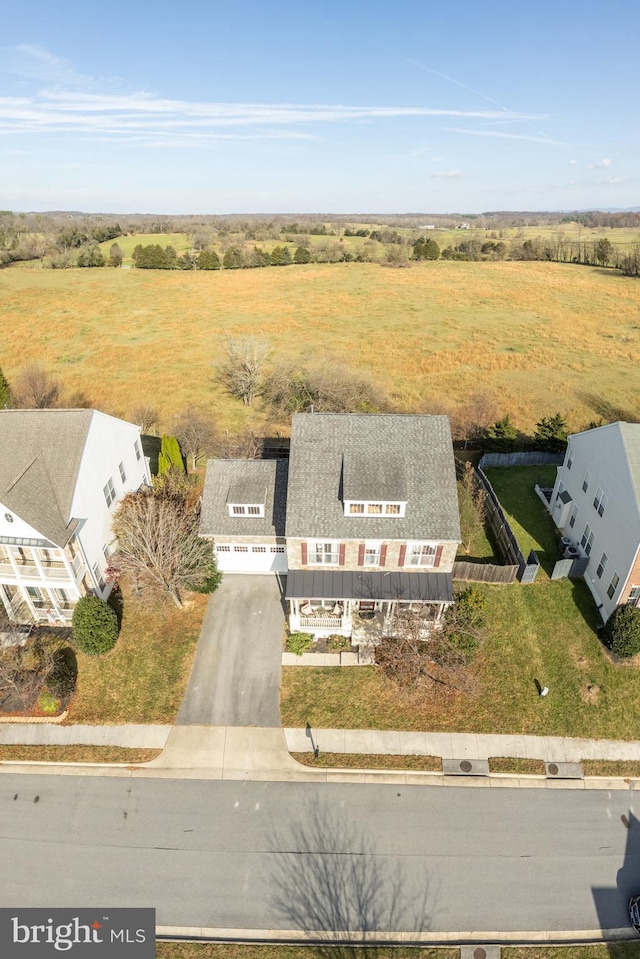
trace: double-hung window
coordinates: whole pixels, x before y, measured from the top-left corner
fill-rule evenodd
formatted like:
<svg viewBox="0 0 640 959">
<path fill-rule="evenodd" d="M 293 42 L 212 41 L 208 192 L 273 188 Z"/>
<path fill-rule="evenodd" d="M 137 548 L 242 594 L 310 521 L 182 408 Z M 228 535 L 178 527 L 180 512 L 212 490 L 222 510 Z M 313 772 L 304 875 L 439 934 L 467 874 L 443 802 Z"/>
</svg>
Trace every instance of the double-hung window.
<svg viewBox="0 0 640 959">
<path fill-rule="evenodd" d="M 103 492 L 107 506 L 109 507 L 115 499 L 115 490 L 112 478 L 110 477 L 107 483 L 103 488 Z"/>
<path fill-rule="evenodd" d="M 586 470 L 584 476 L 583 480 L 582 487 L 583 492 L 586 492 L 589 486 L 592 476 L 589 470 Z"/>
<path fill-rule="evenodd" d="M 574 455 L 572 449 L 568 454 L 566 462 L 566 466 L 568 470 L 570 470 L 572 466 L 573 458 Z"/>
<path fill-rule="evenodd" d="M 632 585 L 629 595 L 627 599 L 627 605 L 631 606 L 636 607 L 640 606 L 640 585 Z"/>
<path fill-rule="evenodd" d="M 431 567 L 435 565 L 436 548 L 436 544 L 422 543 L 413 543 L 408 545 L 406 557 L 406 565 L 425 567 Z"/>
<path fill-rule="evenodd" d="M 339 565 L 339 542 L 313 541 L 308 544 L 308 565 Z"/>
<path fill-rule="evenodd" d="M 598 578 L 602 578 L 603 573 L 606 567 L 608 560 L 608 558 L 605 552 L 603 552 L 600 559 L 598 566 L 596 570 L 596 575 Z"/>
<path fill-rule="evenodd" d="M 608 497 L 598 485 L 597 489 L 593 504 L 594 507 L 600 516 L 604 514 L 608 501 Z"/>
<path fill-rule="evenodd" d="M 584 549 L 586 556 L 590 555 L 594 540 L 594 533 L 589 524 L 586 524 L 580 543 L 581 547 Z"/>
<path fill-rule="evenodd" d="M 364 556 L 364 566 L 372 566 L 376 567 L 380 565 L 380 560 L 381 544 L 377 542 L 369 542 L 365 541 Z"/>
<path fill-rule="evenodd" d="M 620 580 L 619 576 L 616 571 L 612 578 L 609 586 L 607 590 L 607 595 L 609 599 L 613 599 L 613 597 L 618 587 Z"/>
<path fill-rule="evenodd" d="M 126 474 L 124 464 L 125 463 L 121 462 L 119 464 L 119 470 L 121 481 L 124 484 L 126 481 Z"/>
<path fill-rule="evenodd" d="M 569 525 L 572 529 L 575 525 L 578 513 L 578 507 L 574 503 L 571 513 L 569 521 Z"/>
</svg>

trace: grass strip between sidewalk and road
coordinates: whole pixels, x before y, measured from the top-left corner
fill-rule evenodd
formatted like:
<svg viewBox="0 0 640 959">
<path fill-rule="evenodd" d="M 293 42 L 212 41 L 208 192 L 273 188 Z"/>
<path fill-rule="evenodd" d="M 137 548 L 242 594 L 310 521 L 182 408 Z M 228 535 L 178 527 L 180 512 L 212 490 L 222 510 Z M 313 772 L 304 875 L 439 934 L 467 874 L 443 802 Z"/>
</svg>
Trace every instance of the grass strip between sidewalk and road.
<svg viewBox="0 0 640 959">
<path fill-rule="evenodd" d="M 313 959 L 318 956 L 324 959 L 365 959 L 459 959 L 460 952 L 458 948 L 448 947 L 359 947 L 341 944 L 335 946 L 267 944 L 179 942 L 156 941 L 156 959 Z"/>
<path fill-rule="evenodd" d="M 118 763 L 135 764 L 148 762 L 157 757 L 163 750 L 157 749 L 128 748 L 112 746 L 74 745 L 19 745 L 0 745 L 0 762 L 14 762 L 19 761 L 32 762 L 87 763 Z"/>
<path fill-rule="evenodd" d="M 442 772 L 442 761 L 440 757 L 416 755 L 341 753 L 321 752 L 317 758 L 310 752 L 291 752 L 292 757 L 301 764 L 314 767 L 331 768 L 382 769 L 402 770 L 407 769 Z"/>
</svg>

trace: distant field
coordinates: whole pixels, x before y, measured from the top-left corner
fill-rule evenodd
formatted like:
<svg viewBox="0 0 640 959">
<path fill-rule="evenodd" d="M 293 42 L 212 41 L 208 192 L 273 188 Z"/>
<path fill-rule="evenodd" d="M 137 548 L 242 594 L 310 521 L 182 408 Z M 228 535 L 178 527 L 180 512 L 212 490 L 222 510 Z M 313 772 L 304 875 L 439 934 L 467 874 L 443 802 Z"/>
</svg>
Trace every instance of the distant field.
<svg viewBox="0 0 640 959">
<path fill-rule="evenodd" d="M 167 418 L 191 401 L 209 407 L 221 427 L 262 426 L 267 416 L 258 403 L 252 411 L 223 395 L 211 376 L 225 336 L 255 334 L 269 342 L 275 355 L 303 363 L 322 362 L 369 370 L 380 380 L 402 411 L 454 408 L 479 390 L 495 393 L 499 405 L 521 428 L 531 428 L 539 416 L 561 410 L 575 429 L 600 416 L 639 416 L 638 363 L 640 356 L 640 283 L 607 270 L 556 264 L 499 262 L 470 263 L 440 261 L 391 270 L 372 264 L 344 264 L 213 272 L 110 270 L 0 270 L 0 364 L 10 380 L 27 361 L 37 359 L 58 375 L 68 390 L 84 390 L 98 406 L 122 415 L 141 402 L 155 404 Z"/>
<path fill-rule="evenodd" d="M 115 243 L 119 245 L 124 255 L 125 259 L 130 259 L 134 249 L 139 244 L 143 245 L 158 244 L 164 248 L 168 245 L 174 246 L 177 253 L 181 253 L 190 248 L 189 239 L 187 235 L 182 233 L 172 234 L 159 234 L 138 234 L 119 237 L 99 244 L 105 256 L 108 256 L 111 246 Z"/>
</svg>

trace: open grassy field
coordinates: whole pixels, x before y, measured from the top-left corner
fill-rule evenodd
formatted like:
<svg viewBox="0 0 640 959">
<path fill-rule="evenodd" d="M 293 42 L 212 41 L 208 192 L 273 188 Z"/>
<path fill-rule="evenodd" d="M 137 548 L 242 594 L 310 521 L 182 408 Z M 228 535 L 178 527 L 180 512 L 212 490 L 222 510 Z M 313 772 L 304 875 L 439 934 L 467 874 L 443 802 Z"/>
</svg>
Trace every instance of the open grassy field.
<svg viewBox="0 0 640 959">
<path fill-rule="evenodd" d="M 599 416 L 638 416 L 637 364 L 640 353 L 640 283 L 594 268 L 538 263 L 467 263 L 441 261 L 405 269 L 386 269 L 373 264 L 312 265 L 279 269 L 207 272 L 112 270 L 5 270 L 0 273 L 0 361 L 9 381 L 26 362 L 37 359 L 58 376 L 68 390 L 84 390 L 104 410 L 125 415 L 137 403 L 153 401 L 167 417 L 192 402 L 210 408 L 220 426 L 232 429 L 244 423 L 259 428 L 267 417 L 258 404 L 250 410 L 223 395 L 213 381 L 213 364 L 220 358 L 224 337 L 254 334 L 269 341 L 274 356 L 304 363 L 316 361 L 370 370 L 383 384 L 401 411 L 454 410 L 478 390 L 496 394 L 499 411 L 510 412 L 517 425 L 529 430 L 540 416 L 560 410 L 574 429 Z"/>
<path fill-rule="evenodd" d="M 164 248 L 169 245 L 173 246 L 175 250 L 179 254 L 190 248 L 189 237 L 183 233 L 156 234 L 141 234 L 129 235 L 106 241 L 99 245 L 105 256 L 108 256 L 111 246 L 116 242 L 122 251 L 126 261 L 130 261 L 134 248 L 138 245 L 144 245 L 158 244 Z"/>
</svg>

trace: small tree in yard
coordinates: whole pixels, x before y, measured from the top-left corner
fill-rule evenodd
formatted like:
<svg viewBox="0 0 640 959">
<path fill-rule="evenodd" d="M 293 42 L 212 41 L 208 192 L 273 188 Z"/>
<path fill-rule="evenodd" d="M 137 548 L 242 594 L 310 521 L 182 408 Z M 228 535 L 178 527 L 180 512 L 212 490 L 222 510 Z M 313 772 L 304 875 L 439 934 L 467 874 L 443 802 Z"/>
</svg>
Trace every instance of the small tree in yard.
<svg viewBox="0 0 640 959">
<path fill-rule="evenodd" d="M 0 409 L 7 408 L 11 405 L 11 392 L 9 384 L 2 370 L 0 368 Z"/>
<path fill-rule="evenodd" d="M 459 507 L 462 545 L 467 556 L 471 551 L 471 544 L 474 537 L 482 531 L 486 515 L 486 494 L 480 483 L 476 478 L 471 462 L 465 462 L 459 484 Z"/>
<path fill-rule="evenodd" d="M 631 658 L 640 652 L 640 609 L 629 606 L 618 606 L 607 621 L 603 633 L 604 642 L 612 652 L 621 658 Z"/>
<path fill-rule="evenodd" d="M 80 599 L 73 612 L 72 623 L 73 636 L 76 646 L 83 652 L 89 655 L 99 655 L 107 652 L 112 649 L 118 639 L 118 621 L 116 613 L 107 602 L 96 596 L 88 596 Z"/>
<path fill-rule="evenodd" d="M 200 456 L 211 452 L 215 439 L 215 429 L 209 415 L 205 412 L 194 407 L 190 406 L 177 416 L 174 421 L 174 431 L 182 450 L 191 460 L 191 467 L 195 471 L 197 467 L 197 461 Z"/>
<path fill-rule="evenodd" d="M 483 440 L 483 448 L 489 451 L 504 452 L 510 452 L 514 450 L 516 446 L 518 435 L 518 430 L 512 423 L 508 414 L 491 425 L 486 429 Z"/>
<path fill-rule="evenodd" d="M 19 408 L 39 409 L 57 407 L 61 391 L 60 384 L 37 363 L 33 362 L 22 368 L 15 382 L 13 394 L 14 405 Z"/>
<path fill-rule="evenodd" d="M 536 425 L 536 431 L 534 435 L 536 445 L 539 449 L 551 452 L 564 452 L 567 444 L 567 426 L 566 422 L 559 412 L 550 417 L 544 417 Z"/>
<path fill-rule="evenodd" d="M 121 502 L 113 518 L 113 530 L 119 545 L 110 562 L 110 576 L 117 581 L 121 577 L 127 578 L 137 587 L 145 587 L 153 591 L 168 594 L 179 608 L 183 605 L 182 594 L 184 589 L 211 593 L 217 586 L 220 579 L 211 543 L 198 536 L 198 517 L 183 486 L 179 483 L 168 482 L 155 489 L 146 489 L 127 495 Z"/>
</svg>

